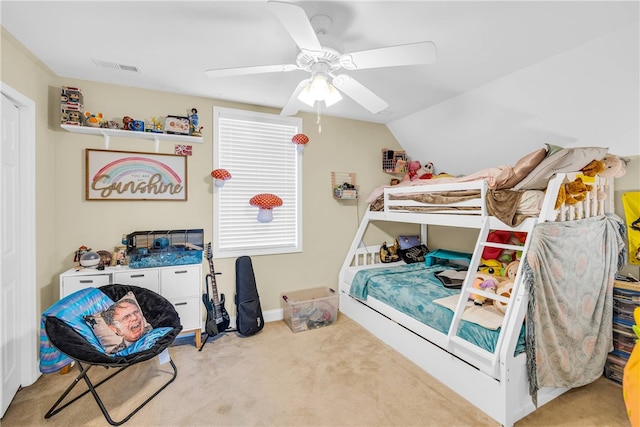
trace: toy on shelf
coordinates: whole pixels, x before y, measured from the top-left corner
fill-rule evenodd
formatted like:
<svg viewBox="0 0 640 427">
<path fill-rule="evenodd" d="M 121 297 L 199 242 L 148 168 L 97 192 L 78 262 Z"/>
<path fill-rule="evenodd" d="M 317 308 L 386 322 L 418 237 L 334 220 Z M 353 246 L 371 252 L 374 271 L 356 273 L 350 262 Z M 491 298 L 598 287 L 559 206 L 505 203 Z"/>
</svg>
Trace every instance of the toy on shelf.
<svg viewBox="0 0 640 427">
<path fill-rule="evenodd" d="M 161 124 L 159 120 L 158 120 L 156 116 L 152 116 L 150 120 L 151 123 L 149 127 L 144 130 L 146 130 L 153 133 L 163 133 L 163 129 Z"/>
<path fill-rule="evenodd" d="M 392 150 L 385 148 L 382 151 L 382 168 L 385 173 L 396 174 L 400 174 L 404 175 L 407 171 L 407 165 L 408 159 L 405 150 Z"/>
<path fill-rule="evenodd" d="M 107 122 L 106 121 L 103 117 L 103 113 L 94 114 L 88 111 L 87 110 L 84 114 L 85 118 L 85 125 L 91 127 L 95 127 L 99 128 L 106 127 Z"/>
<path fill-rule="evenodd" d="M 61 124 L 66 125 L 82 126 L 83 116 L 83 97 L 80 88 L 61 86 Z"/>
<path fill-rule="evenodd" d="M 202 136 L 201 132 L 204 126 L 200 126 L 199 123 L 198 112 L 196 108 L 192 108 L 191 110 L 191 114 L 189 115 L 190 125 L 190 132 L 192 136 Z"/>
<path fill-rule="evenodd" d="M 352 200 L 358 198 L 359 187 L 356 183 L 356 173 L 339 172 L 335 172 L 331 172 L 331 184 L 333 192 L 333 196 L 335 199 L 344 200 L 348 199 Z"/>
</svg>

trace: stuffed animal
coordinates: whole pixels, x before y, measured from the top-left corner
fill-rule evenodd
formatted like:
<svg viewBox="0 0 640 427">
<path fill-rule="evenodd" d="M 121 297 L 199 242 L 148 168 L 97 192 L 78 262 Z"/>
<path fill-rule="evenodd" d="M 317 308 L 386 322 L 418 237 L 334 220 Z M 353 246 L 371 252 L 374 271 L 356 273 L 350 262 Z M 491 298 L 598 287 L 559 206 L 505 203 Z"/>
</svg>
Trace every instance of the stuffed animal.
<svg viewBox="0 0 640 427">
<path fill-rule="evenodd" d="M 518 260 L 510 262 L 504 270 L 504 272 L 503 276 L 511 280 L 515 280 L 515 279 L 520 262 Z"/>
<path fill-rule="evenodd" d="M 425 164 L 419 169 L 418 170 L 416 174 L 418 177 L 418 179 L 430 179 L 433 177 L 434 173 L 434 168 L 433 163 L 429 162 Z"/>
<path fill-rule="evenodd" d="M 409 161 L 407 165 L 408 172 L 404 177 L 403 181 L 407 181 L 410 180 L 412 181 L 418 179 L 418 175 L 417 174 L 421 167 L 421 165 L 419 161 Z"/>
<path fill-rule="evenodd" d="M 496 259 L 485 259 L 481 259 L 481 264 L 478 268 L 478 272 L 486 275 L 497 276 L 503 276 L 503 268 L 504 268 L 502 263 Z"/>
<path fill-rule="evenodd" d="M 123 120 L 123 128 L 124 130 L 128 130 L 129 128 L 129 124 L 133 122 L 134 120 L 132 117 L 128 116 L 124 116 L 122 120 Z"/>
<path fill-rule="evenodd" d="M 588 164 L 580 170 L 585 176 L 594 177 L 601 173 L 605 170 L 605 166 L 604 162 L 600 160 L 594 159 Z"/>
<path fill-rule="evenodd" d="M 590 177 L 594 177 L 597 175 L 603 177 L 608 177 L 619 178 L 626 174 L 626 161 L 620 157 L 612 154 L 608 154 L 600 160 L 594 160 L 580 170 L 583 174 Z"/>
<path fill-rule="evenodd" d="M 574 181 L 567 183 L 563 183 L 560 187 L 554 208 L 556 210 L 565 202 L 570 205 L 573 205 L 583 201 L 587 198 L 588 194 L 593 188 L 591 185 L 584 183 L 580 177 L 577 177 Z"/>
<path fill-rule="evenodd" d="M 514 281 L 510 279 L 500 282 L 496 290 L 496 294 L 510 299 L 512 293 Z M 499 301 L 494 299 L 493 302 L 494 306 L 499 310 L 504 313 L 506 313 L 507 303 Z"/>
<path fill-rule="evenodd" d="M 605 170 L 599 173 L 599 176 L 606 177 L 620 178 L 626 174 L 626 167 L 628 159 L 626 160 L 620 157 L 615 155 L 607 154 L 602 160 Z"/>
<path fill-rule="evenodd" d="M 103 127 L 107 124 L 101 112 L 96 115 L 91 113 L 87 111 L 87 112 L 84 113 L 85 117 L 85 122 L 86 126 L 93 127 Z"/>
<path fill-rule="evenodd" d="M 475 277 L 473 285 L 474 288 L 495 293 L 499 283 L 497 279 L 490 275 L 486 275 L 482 274 Z M 482 306 L 487 299 L 487 297 L 479 295 L 473 294 L 469 294 L 469 299 L 475 304 L 473 305 Z"/>
</svg>

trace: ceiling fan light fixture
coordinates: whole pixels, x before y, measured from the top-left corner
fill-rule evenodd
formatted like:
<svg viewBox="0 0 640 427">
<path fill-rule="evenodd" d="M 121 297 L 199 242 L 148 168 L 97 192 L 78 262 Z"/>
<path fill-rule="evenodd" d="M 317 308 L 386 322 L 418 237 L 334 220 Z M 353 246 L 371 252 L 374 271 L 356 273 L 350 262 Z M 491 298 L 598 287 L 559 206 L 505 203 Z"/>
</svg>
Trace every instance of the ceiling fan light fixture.
<svg viewBox="0 0 640 427">
<path fill-rule="evenodd" d="M 329 85 L 326 78 L 323 74 L 316 74 L 313 78 L 309 86 L 309 91 L 311 95 L 315 100 L 320 101 L 325 99 L 329 94 Z"/>
<path fill-rule="evenodd" d="M 324 100 L 325 102 L 326 107 L 329 107 L 342 100 L 342 97 L 339 92 L 333 85 L 329 84 L 328 87 L 329 88 L 328 93 Z"/>
<path fill-rule="evenodd" d="M 304 103 L 312 107 L 314 106 L 316 99 L 311 95 L 310 90 L 310 84 L 309 82 L 299 94 L 297 98 Z"/>
<path fill-rule="evenodd" d="M 342 99 L 342 97 L 335 87 L 327 81 L 327 77 L 323 74 L 317 73 L 298 95 L 298 99 L 308 105 L 313 107 L 317 101 L 325 101 L 326 106 L 328 107 L 336 103 Z"/>
</svg>

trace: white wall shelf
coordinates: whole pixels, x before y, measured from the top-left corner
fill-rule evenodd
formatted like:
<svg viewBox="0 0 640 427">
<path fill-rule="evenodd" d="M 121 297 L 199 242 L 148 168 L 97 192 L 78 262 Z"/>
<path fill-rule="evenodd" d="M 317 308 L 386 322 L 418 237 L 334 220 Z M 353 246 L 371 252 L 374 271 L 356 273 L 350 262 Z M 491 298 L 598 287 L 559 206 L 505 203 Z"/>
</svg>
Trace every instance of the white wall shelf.
<svg viewBox="0 0 640 427">
<path fill-rule="evenodd" d="M 199 137 L 184 135 L 132 131 L 116 129 L 101 128 L 97 128 L 85 126 L 65 125 L 61 125 L 61 128 L 69 132 L 103 136 L 105 144 L 105 149 L 109 149 L 110 137 L 118 137 L 144 139 L 149 140 L 153 140 L 155 144 L 155 151 L 159 152 L 159 141 L 172 141 L 182 143 L 204 143 L 203 137 Z"/>
</svg>

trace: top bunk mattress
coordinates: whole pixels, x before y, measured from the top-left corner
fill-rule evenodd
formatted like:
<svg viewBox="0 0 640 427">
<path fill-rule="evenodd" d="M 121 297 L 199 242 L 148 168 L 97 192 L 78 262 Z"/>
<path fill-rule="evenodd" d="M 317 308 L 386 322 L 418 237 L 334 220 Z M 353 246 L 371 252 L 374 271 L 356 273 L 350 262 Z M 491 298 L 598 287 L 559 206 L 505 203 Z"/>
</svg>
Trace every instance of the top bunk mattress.
<svg viewBox="0 0 640 427">
<path fill-rule="evenodd" d="M 423 263 L 406 264 L 402 263 L 394 263 L 394 265 L 377 268 L 347 268 L 353 276 L 349 293 L 352 297 L 365 302 L 369 296 L 413 318 L 446 335 L 453 319 L 453 311 L 433 301 L 461 294 L 460 290 L 447 288 L 436 278 L 435 274 L 444 270 L 452 269 L 450 265 L 445 266 L 437 264 L 432 266 L 427 266 Z M 488 329 L 473 322 L 462 319 L 458 333 L 460 337 L 490 352 L 494 352 L 500 329 Z M 525 330 L 523 324 L 516 348 L 516 354 L 523 352 L 525 348 Z"/>
</svg>

